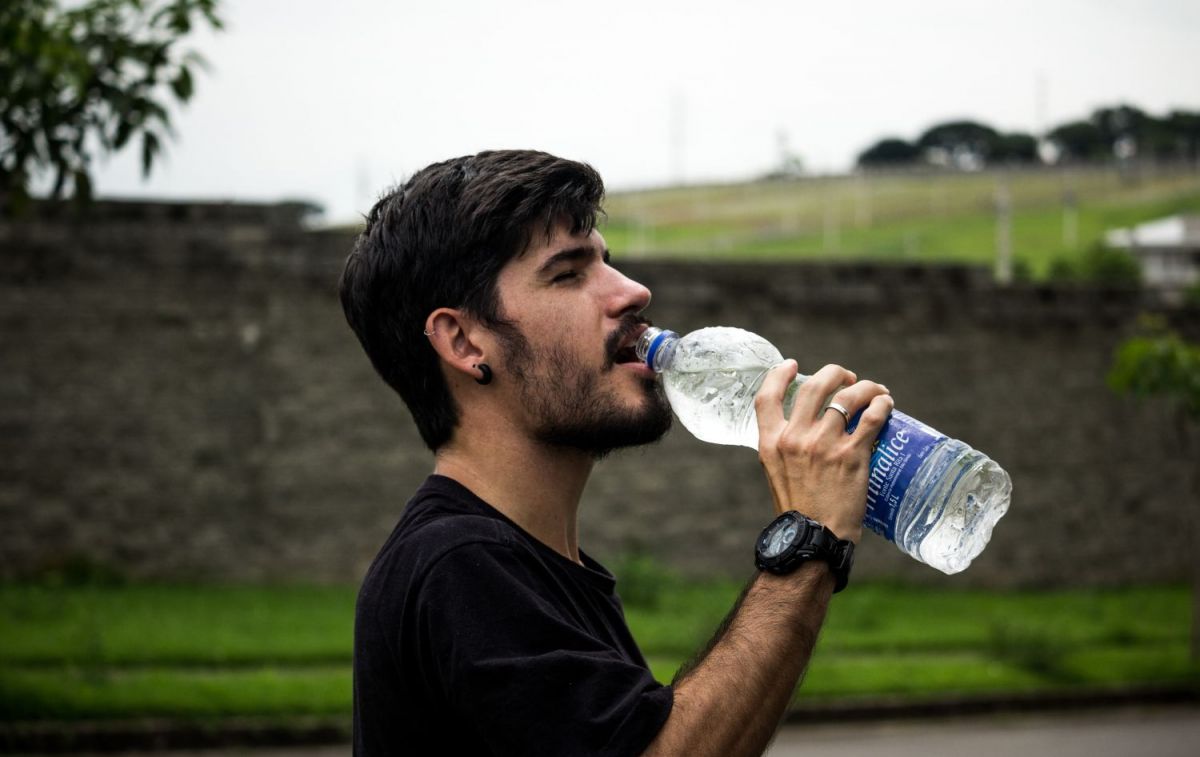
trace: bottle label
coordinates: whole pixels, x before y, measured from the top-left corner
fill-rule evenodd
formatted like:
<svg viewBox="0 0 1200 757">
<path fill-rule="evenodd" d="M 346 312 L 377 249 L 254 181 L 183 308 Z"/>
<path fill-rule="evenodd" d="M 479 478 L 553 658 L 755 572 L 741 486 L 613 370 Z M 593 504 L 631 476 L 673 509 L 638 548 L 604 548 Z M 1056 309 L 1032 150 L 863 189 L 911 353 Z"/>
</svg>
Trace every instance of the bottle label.
<svg viewBox="0 0 1200 757">
<path fill-rule="evenodd" d="M 947 437 L 929 426 L 899 411 L 893 411 L 876 440 L 871 459 L 867 495 L 867 508 L 864 525 L 894 543 L 897 513 L 914 476 L 932 451 Z"/>
</svg>

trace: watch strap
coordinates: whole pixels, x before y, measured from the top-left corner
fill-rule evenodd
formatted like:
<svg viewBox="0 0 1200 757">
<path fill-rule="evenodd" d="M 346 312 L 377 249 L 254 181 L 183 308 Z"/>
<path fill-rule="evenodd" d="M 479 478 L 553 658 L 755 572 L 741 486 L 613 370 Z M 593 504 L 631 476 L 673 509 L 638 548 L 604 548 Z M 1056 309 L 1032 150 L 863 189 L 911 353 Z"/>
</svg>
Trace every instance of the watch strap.
<svg viewBox="0 0 1200 757">
<path fill-rule="evenodd" d="M 759 569 L 782 575 L 793 571 L 806 561 L 823 560 L 829 564 L 835 578 L 834 593 L 841 592 L 848 584 L 849 574 L 853 564 L 855 546 L 852 541 L 839 539 L 828 527 L 796 511 L 788 511 L 781 515 L 763 530 L 764 537 L 785 521 L 794 522 L 805 525 L 810 535 L 803 543 L 789 545 L 778 557 L 768 560 L 761 555 L 760 549 L 764 539 L 762 535 L 756 543 L 756 565 Z"/>
</svg>

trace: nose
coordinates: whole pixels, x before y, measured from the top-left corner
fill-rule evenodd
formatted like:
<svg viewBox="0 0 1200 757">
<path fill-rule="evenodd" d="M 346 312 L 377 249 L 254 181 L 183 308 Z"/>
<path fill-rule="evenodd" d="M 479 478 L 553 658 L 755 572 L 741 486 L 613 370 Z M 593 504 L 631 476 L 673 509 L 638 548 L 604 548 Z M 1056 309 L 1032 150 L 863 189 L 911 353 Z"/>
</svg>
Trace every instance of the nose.
<svg viewBox="0 0 1200 757">
<path fill-rule="evenodd" d="M 611 269 L 614 275 L 616 284 L 611 302 L 611 309 L 614 315 L 618 316 L 627 312 L 640 313 L 650 304 L 652 293 L 647 287 L 623 274 L 615 269 Z"/>
</svg>

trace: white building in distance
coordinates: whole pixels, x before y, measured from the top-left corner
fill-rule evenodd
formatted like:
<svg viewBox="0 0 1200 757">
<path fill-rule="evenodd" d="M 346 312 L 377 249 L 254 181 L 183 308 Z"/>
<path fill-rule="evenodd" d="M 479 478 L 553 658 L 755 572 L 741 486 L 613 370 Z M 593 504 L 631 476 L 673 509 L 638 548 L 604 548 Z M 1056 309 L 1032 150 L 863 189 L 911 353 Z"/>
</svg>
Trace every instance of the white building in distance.
<svg viewBox="0 0 1200 757">
<path fill-rule="evenodd" d="M 1129 228 L 1116 229 L 1105 233 L 1105 244 L 1110 247 L 1128 250 L 1139 261 L 1145 286 L 1160 290 L 1168 300 L 1180 301 L 1186 291 L 1200 287 L 1200 215 L 1177 215 L 1145 223 Z"/>
</svg>

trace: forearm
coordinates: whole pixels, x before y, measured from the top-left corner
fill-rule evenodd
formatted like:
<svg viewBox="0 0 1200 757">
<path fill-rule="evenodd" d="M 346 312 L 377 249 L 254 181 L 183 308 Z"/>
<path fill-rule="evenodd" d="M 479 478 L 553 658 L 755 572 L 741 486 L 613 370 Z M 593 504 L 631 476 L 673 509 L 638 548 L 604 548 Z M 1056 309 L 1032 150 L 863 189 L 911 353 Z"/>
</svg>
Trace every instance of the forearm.
<svg viewBox="0 0 1200 757">
<path fill-rule="evenodd" d="M 723 632 L 696 667 L 675 684 L 675 703 L 669 718 L 645 755 L 760 755 L 766 749 L 782 717 L 798 680 L 806 669 L 826 613 L 835 580 L 826 564 L 816 562 L 804 565 L 790 575 L 778 576 L 763 572 L 756 577 Z"/>
</svg>

